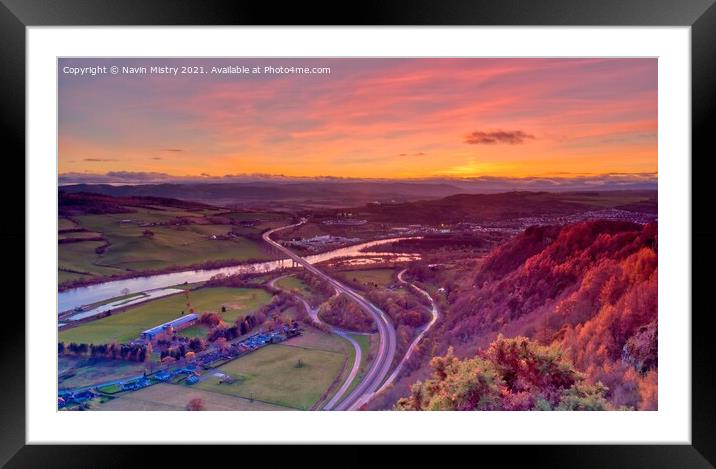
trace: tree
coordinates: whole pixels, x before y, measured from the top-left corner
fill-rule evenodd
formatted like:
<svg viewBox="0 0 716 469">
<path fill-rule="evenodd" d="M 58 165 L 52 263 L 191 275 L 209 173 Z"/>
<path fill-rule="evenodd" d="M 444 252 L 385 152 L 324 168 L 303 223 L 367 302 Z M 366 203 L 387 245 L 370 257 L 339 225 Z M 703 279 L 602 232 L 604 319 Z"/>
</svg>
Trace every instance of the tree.
<svg viewBox="0 0 716 469">
<path fill-rule="evenodd" d="M 188 403 L 186 407 L 187 412 L 188 411 L 202 411 L 206 410 L 205 405 L 203 399 L 196 397 L 197 398 L 192 398 Z"/>
<path fill-rule="evenodd" d="M 593 385 L 589 385 L 582 383 L 577 383 L 565 393 L 561 399 L 557 410 L 564 410 L 595 411 L 608 410 L 608 404 L 604 395 L 608 389 L 600 383 Z"/>
<path fill-rule="evenodd" d="M 130 290 L 129 289 L 125 287 L 120 292 L 122 296 L 125 296 L 129 294 L 130 292 Z"/>
<path fill-rule="evenodd" d="M 226 351 L 228 347 L 227 341 L 225 337 L 219 337 L 214 343 L 215 346 L 220 353 L 222 353 Z"/>
<path fill-rule="evenodd" d="M 585 383 L 582 375 L 575 370 L 569 361 L 564 358 L 560 349 L 554 346 L 543 346 L 524 337 L 509 339 L 499 336 L 490 346 L 473 357 L 462 360 L 455 357 L 451 347 L 445 356 L 434 357 L 431 361 L 434 375 L 424 383 L 418 382 L 412 386 L 410 395 L 399 400 L 396 405 L 396 410 L 547 410 L 551 409 L 568 410 L 605 410 L 609 406 L 604 396 L 609 389 L 600 383 L 593 385 Z"/>
<path fill-rule="evenodd" d="M 200 317 L 198 321 L 200 324 L 204 324 L 210 328 L 212 328 L 223 324 L 223 320 L 222 316 L 217 313 L 213 312 L 204 312 Z"/>
<path fill-rule="evenodd" d="M 189 342 L 189 349 L 194 352 L 199 352 L 203 350 L 204 350 L 205 346 L 203 341 L 199 338 L 192 338 Z"/>
</svg>

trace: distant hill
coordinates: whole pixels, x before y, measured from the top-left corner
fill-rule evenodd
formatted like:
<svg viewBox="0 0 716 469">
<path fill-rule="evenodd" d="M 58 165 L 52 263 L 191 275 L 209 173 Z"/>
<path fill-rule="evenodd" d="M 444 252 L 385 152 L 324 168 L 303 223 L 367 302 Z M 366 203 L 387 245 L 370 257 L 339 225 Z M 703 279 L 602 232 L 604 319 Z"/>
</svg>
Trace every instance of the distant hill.
<svg viewBox="0 0 716 469">
<path fill-rule="evenodd" d="M 262 182 L 240 183 L 182 183 L 131 185 L 81 184 L 61 186 L 59 190 L 66 193 L 79 192 L 88 192 L 123 197 L 141 196 L 162 197 L 221 205 L 248 204 L 255 205 L 259 204 L 268 205 L 278 202 L 308 203 L 313 202 L 329 206 L 348 206 L 362 204 L 377 200 L 387 202 L 392 201 L 403 202 L 413 200 L 437 198 L 459 193 L 462 190 L 449 184 L 439 183 L 381 182 L 376 181 L 358 182 L 326 181 L 322 182 Z"/>
<path fill-rule="evenodd" d="M 478 268 L 469 263 L 433 270 L 425 266 L 412 267 L 408 274 L 420 280 L 445 286 L 448 303 L 443 318 L 428 335 L 433 353 L 424 356 L 421 366 L 425 369 L 431 355 L 444 354 L 452 345 L 460 357 L 470 357 L 488 345 L 500 333 L 508 337 L 523 336 L 560 347 L 576 369 L 585 374 L 590 383 L 600 382 L 609 388 L 606 397 L 615 408 L 622 406 L 647 410 L 656 408 L 657 344 L 657 248 L 657 223 L 641 225 L 626 222 L 592 221 L 563 226 L 533 227 L 495 249 Z"/>
<path fill-rule="evenodd" d="M 587 211 L 610 208 L 618 208 L 655 214 L 657 207 L 656 191 L 581 191 L 579 192 L 511 192 L 495 194 L 458 194 L 439 199 L 393 204 L 374 203 L 351 209 L 355 217 L 366 218 L 375 222 L 430 223 L 485 222 L 525 217 L 570 215 Z"/>
<path fill-rule="evenodd" d="M 128 213 L 133 213 L 135 208 L 151 208 L 155 210 L 169 209 L 198 210 L 214 208 L 210 205 L 199 203 L 160 197 L 117 197 L 101 194 L 82 192 L 68 192 L 60 191 L 58 198 L 58 208 L 60 216 L 71 216 L 89 214 Z"/>
</svg>

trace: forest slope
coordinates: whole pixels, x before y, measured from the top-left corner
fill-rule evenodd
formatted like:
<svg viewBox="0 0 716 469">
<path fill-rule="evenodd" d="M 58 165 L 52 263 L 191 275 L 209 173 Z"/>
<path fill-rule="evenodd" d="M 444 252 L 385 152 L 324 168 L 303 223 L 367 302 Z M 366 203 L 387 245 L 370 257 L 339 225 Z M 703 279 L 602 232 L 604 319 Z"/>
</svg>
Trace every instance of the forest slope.
<svg viewBox="0 0 716 469">
<path fill-rule="evenodd" d="M 476 270 L 468 264 L 461 269 L 433 270 L 417 267 L 411 273 L 418 280 L 446 285 L 447 307 L 445 317 L 430 334 L 420 366 L 424 371 L 431 356 L 445 354 L 452 345 L 457 357 L 471 357 L 488 346 L 499 334 L 509 337 L 523 336 L 560 349 L 580 373 L 584 373 L 588 383 L 601 383 L 609 389 L 605 395 L 612 408 L 656 409 L 657 371 L 657 223 L 642 225 L 622 222 L 594 221 L 564 226 L 534 227 L 495 249 Z"/>
</svg>

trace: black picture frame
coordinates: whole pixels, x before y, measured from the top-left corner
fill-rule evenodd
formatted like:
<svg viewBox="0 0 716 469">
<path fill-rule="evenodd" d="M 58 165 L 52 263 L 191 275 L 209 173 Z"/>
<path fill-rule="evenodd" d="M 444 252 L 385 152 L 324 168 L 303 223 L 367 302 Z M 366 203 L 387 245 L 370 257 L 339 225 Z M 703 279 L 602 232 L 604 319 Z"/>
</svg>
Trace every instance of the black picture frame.
<svg viewBox="0 0 716 469">
<path fill-rule="evenodd" d="M 692 103 L 692 251 L 697 253 L 692 262 L 692 445 L 554 445 L 543 447 L 485 447 L 480 450 L 480 460 L 487 462 L 491 452 L 504 458 L 507 452 L 511 463 L 528 462 L 530 466 L 569 467 L 713 467 L 716 463 L 716 403 L 716 376 L 711 365 L 714 356 L 708 319 L 713 308 L 706 300 L 705 292 L 713 277 L 707 269 L 714 264 L 715 231 L 708 224 L 712 194 L 698 179 L 710 177 L 705 167 L 716 121 L 716 7 L 713 0 L 423 0 L 389 3 L 370 1 L 352 5 L 334 2 L 329 5 L 294 3 L 277 5 L 267 2 L 164 0 L 0 0 L 0 86 L 2 126 L 6 131 L 4 167 L 9 177 L 0 187 L 13 220 L 24 220 L 24 212 L 17 200 L 23 184 L 25 139 L 25 80 L 26 26 L 139 25 L 500 25 L 535 26 L 569 25 L 574 26 L 691 26 Z M 153 458 L 144 447 L 114 446 L 58 446 L 25 444 L 25 372 L 24 363 L 25 351 L 24 319 L 19 307 L 5 313 L 3 321 L 0 359 L 3 373 L 0 406 L 0 463 L 9 467 L 126 467 Z M 25 241 L 24 223 L 2 223 L 0 235 L 4 246 L 28 246 Z M 16 274 L 24 264 L 20 249 L 7 249 L 4 257 Z M 365 454 L 355 450 L 342 453 L 357 462 L 367 459 Z M 669 310 L 663 314 L 689 314 Z"/>
</svg>

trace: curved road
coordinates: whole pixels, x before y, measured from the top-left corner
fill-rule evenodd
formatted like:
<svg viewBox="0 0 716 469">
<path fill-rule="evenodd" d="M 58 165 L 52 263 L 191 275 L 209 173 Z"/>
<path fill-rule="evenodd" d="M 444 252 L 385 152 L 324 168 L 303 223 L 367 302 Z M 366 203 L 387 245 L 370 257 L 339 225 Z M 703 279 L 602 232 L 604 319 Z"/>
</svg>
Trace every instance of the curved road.
<svg viewBox="0 0 716 469">
<path fill-rule="evenodd" d="M 363 379 L 347 396 L 332 409 L 336 410 L 356 410 L 374 394 L 388 374 L 395 354 L 396 346 L 396 338 L 395 331 L 384 312 L 355 291 L 324 273 L 304 259 L 270 238 L 271 234 L 286 229 L 299 226 L 307 221 L 303 219 L 298 223 L 269 230 L 263 234 L 264 241 L 277 249 L 310 272 L 327 282 L 337 291 L 344 294 L 353 300 L 367 313 L 373 318 L 376 323 L 380 340 L 377 354 L 370 367 Z"/>
<path fill-rule="evenodd" d="M 396 379 L 402 368 L 414 351 L 416 347 L 425 335 L 433 326 L 439 318 L 439 311 L 435 302 L 428 292 L 424 290 L 412 283 L 405 281 L 402 277 L 408 269 L 405 269 L 398 273 L 398 279 L 400 282 L 413 288 L 428 299 L 431 305 L 431 309 L 432 319 L 423 329 L 410 345 L 405 355 L 396 367 L 393 372 L 375 394 L 382 392 L 386 388 Z"/>
<path fill-rule="evenodd" d="M 343 395 L 344 395 L 359 372 L 362 359 L 362 350 L 359 344 L 350 336 L 348 331 L 332 326 L 324 322 L 319 318 L 317 309 L 312 308 L 304 298 L 299 295 L 294 295 L 302 304 L 314 323 L 320 324 L 326 326 L 333 333 L 349 341 L 355 350 L 355 359 L 351 370 L 349 374 L 346 378 L 343 384 L 329 401 L 323 406 L 323 410 L 332 410 Z M 282 289 L 275 284 L 279 279 L 286 278 L 285 276 L 275 278 L 268 283 L 273 288 Z"/>
</svg>

